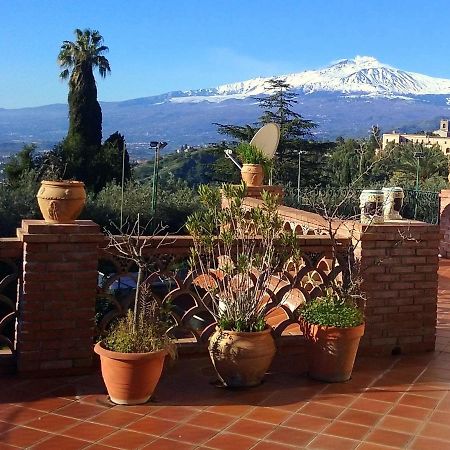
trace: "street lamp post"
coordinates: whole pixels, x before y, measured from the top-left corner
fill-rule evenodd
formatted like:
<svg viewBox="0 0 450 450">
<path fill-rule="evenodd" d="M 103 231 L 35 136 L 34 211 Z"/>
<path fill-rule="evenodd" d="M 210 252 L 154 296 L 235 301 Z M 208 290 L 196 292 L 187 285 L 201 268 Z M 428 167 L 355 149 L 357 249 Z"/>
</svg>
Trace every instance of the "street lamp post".
<svg viewBox="0 0 450 450">
<path fill-rule="evenodd" d="M 156 213 L 157 197 L 158 184 L 159 170 L 159 154 L 160 150 L 164 148 L 167 144 L 167 142 L 150 141 L 150 149 L 155 148 L 154 169 L 153 173 L 152 196 L 152 202 L 151 209 L 152 215 Z"/>
<path fill-rule="evenodd" d="M 425 154 L 421 151 L 417 151 L 419 152 L 414 152 L 414 158 L 416 158 L 416 195 L 415 204 L 414 215 L 414 219 L 416 219 L 417 211 L 418 198 L 419 188 L 419 179 L 420 163 L 420 159 L 425 158 Z"/>
</svg>

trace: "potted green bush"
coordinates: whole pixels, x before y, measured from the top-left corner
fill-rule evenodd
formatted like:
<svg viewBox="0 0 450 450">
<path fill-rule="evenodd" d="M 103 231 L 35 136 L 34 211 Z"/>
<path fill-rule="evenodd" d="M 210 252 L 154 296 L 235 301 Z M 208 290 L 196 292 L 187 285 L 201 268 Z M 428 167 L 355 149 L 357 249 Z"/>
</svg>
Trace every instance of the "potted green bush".
<svg viewBox="0 0 450 450">
<path fill-rule="evenodd" d="M 300 309 L 299 316 L 300 326 L 307 342 L 308 365 L 308 374 L 312 378 L 328 382 L 341 382 L 350 379 L 360 340 L 364 333 L 364 317 L 361 306 L 362 296 L 358 294 L 353 294 L 334 283 L 324 295 L 308 302 Z"/>
<path fill-rule="evenodd" d="M 241 171 L 242 179 L 246 185 L 250 187 L 263 185 L 264 180 L 264 176 L 268 171 L 270 163 L 269 159 L 255 146 L 247 142 L 243 141 L 235 149 L 237 155 L 243 165 Z"/>
<path fill-rule="evenodd" d="M 276 351 L 274 340 L 264 315 L 271 307 L 267 291 L 274 283 L 273 275 L 282 269 L 285 263 L 298 254 L 294 234 L 283 229 L 283 222 L 277 212 L 277 197 L 266 192 L 262 192 L 263 206 L 247 211 L 242 202 L 246 194 L 245 185 L 236 186 L 224 185 L 222 191 L 225 200 L 224 207 L 220 208 L 221 196 L 219 191 L 207 186 L 199 186 L 199 196 L 204 209 L 189 216 L 186 226 L 194 241 L 190 263 L 196 283 L 199 297 L 216 322 L 216 329 L 209 339 L 209 353 L 219 378 L 224 385 L 230 387 L 254 386 L 260 383 L 269 367 Z"/>
<path fill-rule="evenodd" d="M 149 273 L 148 260 L 145 255 L 144 249 L 152 245 L 152 238 L 142 237 L 138 219 L 130 233 L 117 236 L 108 233 L 110 237 L 109 247 L 114 248 L 116 254 L 135 263 L 138 268 L 134 301 L 134 310 L 127 312 L 125 316 L 114 323 L 102 340 L 95 345 L 94 350 L 100 357 L 102 374 L 111 401 L 117 404 L 132 405 L 146 403 L 152 395 L 161 375 L 166 355 L 174 356 L 175 348 L 167 333 L 171 325 L 170 312 L 160 304 L 151 291 L 151 281 L 154 277 Z"/>
</svg>

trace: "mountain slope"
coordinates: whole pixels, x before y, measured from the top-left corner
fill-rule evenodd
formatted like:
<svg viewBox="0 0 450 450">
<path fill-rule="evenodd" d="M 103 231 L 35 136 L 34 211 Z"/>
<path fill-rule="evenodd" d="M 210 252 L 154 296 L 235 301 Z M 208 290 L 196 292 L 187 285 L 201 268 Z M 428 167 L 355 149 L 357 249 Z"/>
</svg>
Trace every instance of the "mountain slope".
<svg viewBox="0 0 450 450">
<path fill-rule="evenodd" d="M 353 59 L 341 60 L 327 68 L 281 76 L 296 89 L 298 96 L 296 111 L 320 125 L 314 131 L 318 139 L 333 139 L 337 136 L 365 137 L 372 124 L 378 124 L 385 132 L 396 128 L 402 131 L 435 130 L 441 117 L 450 117 L 450 80 L 435 78 L 394 68 L 369 57 L 357 57 Z M 222 140 L 224 136 L 218 135 L 214 122 L 236 124 L 255 123 L 261 113 L 252 96 L 264 94 L 268 78 L 256 78 L 251 80 L 205 89 L 164 93 L 160 95 L 117 102 L 102 102 L 104 138 L 117 130 L 124 134 L 135 157 L 149 157 L 148 142 L 152 140 L 164 140 L 170 142 L 165 151 L 172 151 L 182 144 L 196 145 Z M 38 142 L 46 148 L 64 137 L 68 128 L 67 105 L 50 105 L 41 107 L 9 110 L 0 108 L 0 150 L 5 147 L 1 143 L 16 142 Z"/>
</svg>

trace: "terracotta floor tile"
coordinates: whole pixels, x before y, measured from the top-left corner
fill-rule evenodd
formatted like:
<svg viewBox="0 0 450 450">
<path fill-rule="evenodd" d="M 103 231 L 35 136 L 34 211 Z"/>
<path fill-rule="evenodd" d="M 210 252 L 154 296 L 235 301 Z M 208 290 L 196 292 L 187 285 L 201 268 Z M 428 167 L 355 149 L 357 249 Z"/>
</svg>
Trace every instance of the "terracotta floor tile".
<svg viewBox="0 0 450 450">
<path fill-rule="evenodd" d="M 186 420 L 198 412 L 198 411 L 192 408 L 181 406 L 163 406 L 158 410 L 154 413 L 151 414 L 156 417 L 176 421 L 182 421 Z"/>
<path fill-rule="evenodd" d="M 11 407 L 0 409 L 0 420 L 5 422 L 19 425 L 24 424 L 46 414 L 44 412 L 32 409 L 19 406 L 11 406 Z"/>
<path fill-rule="evenodd" d="M 296 413 L 281 424 L 289 427 L 301 429 L 308 431 L 315 432 L 319 432 L 323 430 L 327 425 L 331 424 L 331 420 L 323 418 L 312 416 L 300 413 Z"/>
<path fill-rule="evenodd" d="M 39 417 L 39 418 L 27 423 L 27 427 L 39 429 L 45 431 L 56 433 L 69 427 L 81 423 L 78 419 L 63 416 L 56 414 L 50 413 Z"/>
<path fill-rule="evenodd" d="M 17 450 L 18 447 L 7 444 L 0 442 L 0 450 Z"/>
<path fill-rule="evenodd" d="M 399 402 L 400 405 L 406 405 L 423 408 L 428 409 L 434 409 L 437 405 L 439 403 L 439 399 L 432 398 L 423 396 L 410 394 L 408 393 L 403 396 Z"/>
<path fill-rule="evenodd" d="M 419 437 L 421 436 L 415 438 L 409 448 L 413 450 L 449 450 L 449 442 L 431 438 L 427 437 Z"/>
<path fill-rule="evenodd" d="M 75 402 L 58 410 L 58 414 L 83 420 L 89 419 L 107 410 L 107 408 L 99 406 L 82 403 Z"/>
<path fill-rule="evenodd" d="M 339 420 L 367 426 L 374 426 L 382 417 L 381 415 L 369 412 L 366 412 L 358 410 L 350 409 L 346 409 L 340 417 L 339 415 Z"/>
<path fill-rule="evenodd" d="M 227 429 L 228 432 L 230 432 L 247 436 L 256 438 L 261 439 L 272 431 L 277 425 L 260 422 L 254 420 L 250 420 L 241 418 Z"/>
<path fill-rule="evenodd" d="M 250 419 L 258 421 L 265 422 L 273 424 L 279 424 L 286 420 L 292 413 L 282 410 L 268 407 L 264 408 L 260 407 L 250 412 L 250 413 L 245 416 L 246 419 Z"/>
<path fill-rule="evenodd" d="M 231 416 L 220 414 L 214 413 L 209 411 L 205 411 L 199 413 L 188 420 L 188 423 L 199 426 L 207 427 L 213 429 L 219 430 L 223 429 L 232 423 L 237 418 Z"/>
<path fill-rule="evenodd" d="M 362 442 L 357 448 L 357 450 L 392 450 L 393 447 L 382 445 L 370 442 Z"/>
<path fill-rule="evenodd" d="M 45 440 L 32 447 L 33 450 L 76 450 L 86 448 L 91 444 L 89 442 L 78 440 L 70 437 L 55 435 Z"/>
<path fill-rule="evenodd" d="M 216 406 L 212 406 L 207 409 L 207 411 L 234 416 L 242 416 L 248 412 L 253 408 L 252 406 L 244 405 L 218 405 Z"/>
<path fill-rule="evenodd" d="M 17 426 L 14 424 L 9 423 L 1 421 L 0 422 L 0 435 L 5 432 L 15 427 Z"/>
<path fill-rule="evenodd" d="M 177 426 L 178 426 L 178 422 L 161 419 L 154 417 L 150 416 L 146 416 L 130 424 L 126 428 L 130 430 L 150 434 L 158 436 L 162 435 L 166 433 L 170 430 Z"/>
<path fill-rule="evenodd" d="M 377 428 L 381 428 L 390 430 L 395 431 L 407 433 L 414 434 L 422 424 L 422 422 L 417 420 L 413 420 L 401 417 L 391 415 L 387 415 L 377 424 Z"/>
<path fill-rule="evenodd" d="M 290 446 L 292 445 L 287 445 L 275 442 L 271 442 L 261 441 L 252 448 L 252 450 L 292 450 L 296 447 Z"/>
<path fill-rule="evenodd" d="M 88 447 L 88 450 L 111 450 L 111 447 L 96 443 L 92 444 Z"/>
<path fill-rule="evenodd" d="M 448 441 L 450 443 L 450 423 L 443 425 L 436 423 L 427 423 L 420 432 L 420 435 L 432 438 L 441 439 Z"/>
<path fill-rule="evenodd" d="M 389 391 L 373 389 L 362 394 L 361 397 L 373 400 L 382 401 L 390 403 L 394 403 L 400 399 L 404 394 L 403 392 L 395 391 Z"/>
<path fill-rule="evenodd" d="M 450 410 L 448 411 L 449 412 L 445 411 L 435 410 L 431 415 L 429 419 L 430 422 L 439 423 L 445 425 L 446 425 L 450 424 Z"/>
<path fill-rule="evenodd" d="M 398 405 L 393 407 L 389 414 L 411 419 L 420 420 L 424 420 L 429 414 L 431 410 L 405 405 Z"/>
<path fill-rule="evenodd" d="M 127 430 L 120 430 L 113 433 L 99 441 L 99 444 L 126 449 L 135 449 L 140 448 L 147 444 L 156 439 L 156 437 L 151 435 Z"/>
<path fill-rule="evenodd" d="M 293 445 L 299 448 L 304 447 L 314 438 L 317 436 L 316 434 L 308 431 L 279 426 L 264 439 L 267 440 L 279 442 L 285 444 Z"/>
<path fill-rule="evenodd" d="M 304 406 L 299 412 L 310 415 L 330 419 L 334 419 L 341 414 L 344 409 L 343 407 L 334 406 L 316 402 L 311 402 Z"/>
<path fill-rule="evenodd" d="M 119 410 L 124 410 L 122 411 L 130 412 L 141 415 L 141 416 L 149 414 L 154 414 L 163 407 L 161 406 L 150 402 L 145 404 L 139 405 L 118 405 L 114 406 L 114 409 Z"/>
<path fill-rule="evenodd" d="M 198 445 L 202 444 L 217 434 L 217 430 L 206 428 L 188 424 L 184 424 L 167 433 L 165 437 L 178 441 L 181 441 Z"/>
<path fill-rule="evenodd" d="M 54 411 L 58 409 L 68 405 L 72 403 L 72 400 L 67 399 L 58 397 L 51 397 L 49 398 L 42 398 L 35 400 L 25 402 L 21 403 L 21 407 L 22 406 L 39 410 L 49 412 Z"/>
<path fill-rule="evenodd" d="M 350 395 L 344 394 L 337 394 L 333 395 L 324 393 L 315 396 L 313 400 L 317 402 L 329 404 L 335 406 L 341 407 L 345 407 L 349 405 L 355 400 L 355 397 Z"/>
<path fill-rule="evenodd" d="M 42 431 L 24 427 L 19 426 L 6 432 L 0 435 L 0 442 L 16 446 L 23 448 L 29 447 L 30 445 L 50 436 L 51 434 Z"/>
<path fill-rule="evenodd" d="M 102 412 L 91 419 L 92 422 L 99 423 L 111 426 L 118 427 L 122 427 L 126 426 L 135 421 L 140 420 L 141 416 L 137 414 L 128 412 L 121 410 L 115 410 L 114 408 Z"/>
<path fill-rule="evenodd" d="M 256 444 L 257 440 L 249 437 L 243 436 L 236 434 L 224 432 L 215 436 L 204 444 L 205 446 L 220 450 L 248 450 Z"/>
<path fill-rule="evenodd" d="M 381 414 L 385 414 L 392 406 L 391 404 L 383 401 L 376 400 L 364 398 L 359 398 L 354 402 L 352 403 L 351 408 L 354 409 Z"/>
<path fill-rule="evenodd" d="M 381 429 L 376 429 L 369 434 L 365 439 L 367 441 L 389 446 L 397 448 L 405 448 L 410 441 L 411 441 L 413 436 L 409 434 L 393 431 Z"/>
<path fill-rule="evenodd" d="M 308 449 L 327 450 L 351 450 L 355 448 L 359 443 L 359 441 L 352 440 L 335 436 L 321 434 L 314 439 L 307 447 Z"/>
<path fill-rule="evenodd" d="M 331 435 L 343 437 L 351 439 L 359 440 L 363 440 L 364 436 L 368 434 L 371 429 L 370 427 L 359 425 L 357 424 L 344 422 L 336 420 L 333 423 L 323 430 L 323 433 Z"/>
<path fill-rule="evenodd" d="M 183 443 L 163 438 L 154 441 L 144 447 L 143 446 L 143 450 L 192 450 L 198 447 L 191 444 Z"/>
<path fill-rule="evenodd" d="M 90 441 L 97 441 L 114 432 L 117 431 L 117 428 L 109 426 L 88 422 L 83 422 L 79 424 L 65 430 L 61 434 L 79 439 Z"/>
</svg>

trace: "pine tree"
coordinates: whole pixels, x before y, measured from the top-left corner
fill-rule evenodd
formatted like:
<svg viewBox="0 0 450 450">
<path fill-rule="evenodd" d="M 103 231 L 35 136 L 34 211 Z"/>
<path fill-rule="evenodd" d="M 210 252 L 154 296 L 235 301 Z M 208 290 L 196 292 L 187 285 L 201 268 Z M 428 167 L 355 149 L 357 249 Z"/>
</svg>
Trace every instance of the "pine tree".
<svg viewBox="0 0 450 450">
<path fill-rule="evenodd" d="M 264 112 L 260 119 L 261 124 L 266 124 L 272 122 L 279 124 L 281 133 L 277 154 L 281 161 L 286 154 L 298 153 L 300 141 L 310 134 L 310 130 L 318 126 L 311 121 L 304 118 L 292 108 L 298 103 L 296 99 L 297 94 L 292 91 L 292 87 L 283 79 L 272 78 L 266 82 L 267 90 L 270 95 L 255 98 Z"/>
</svg>

